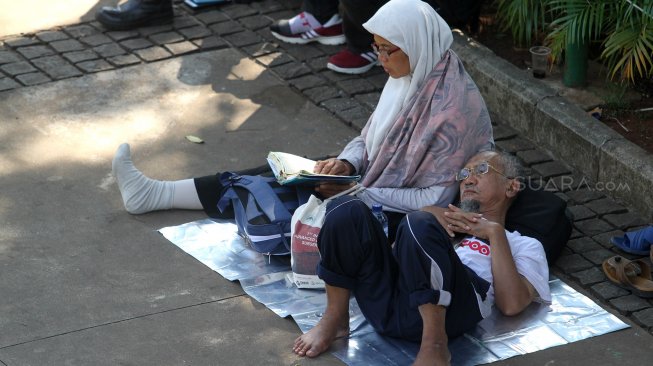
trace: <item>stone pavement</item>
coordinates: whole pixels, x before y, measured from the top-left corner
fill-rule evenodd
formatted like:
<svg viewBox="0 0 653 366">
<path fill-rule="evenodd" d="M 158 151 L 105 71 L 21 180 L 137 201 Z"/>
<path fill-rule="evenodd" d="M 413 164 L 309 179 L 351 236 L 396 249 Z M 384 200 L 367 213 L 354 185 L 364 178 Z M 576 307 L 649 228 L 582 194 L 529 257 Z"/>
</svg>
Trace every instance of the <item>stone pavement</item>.
<svg viewBox="0 0 653 366">
<path fill-rule="evenodd" d="M 297 359 L 287 350 L 298 330 L 290 320 L 278 319 L 244 294 L 237 284 L 229 283 L 152 235 L 152 230 L 197 219 L 203 216 L 192 212 L 158 213 L 133 217 L 123 212 L 109 170 L 110 156 L 119 142 L 132 141 L 137 166 L 161 179 L 174 179 L 258 164 L 267 151 L 275 149 L 313 155 L 335 152 L 364 125 L 378 98 L 386 76 L 379 67 L 362 76 L 340 75 L 326 69 L 326 59 L 340 47 L 317 45 L 296 46 L 277 43 L 267 29 L 272 20 L 295 15 L 299 1 L 264 1 L 215 7 L 195 13 L 177 3 L 173 24 L 109 33 L 93 21 L 0 38 L 0 137 L 2 141 L 0 214 L 6 224 L 0 232 L 2 312 L 0 339 L 0 364 L 210 364 L 331 364 L 338 361 L 328 354 L 316 360 Z M 619 201 L 555 157 L 496 118 L 495 138 L 500 149 L 514 153 L 553 191 L 568 202 L 575 217 L 573 236 L 552 272 L 632 325 L 631 329 L 504 361 L 508 364 L 582 364 L 645 363 L 653 353 L 653 301 L 640 298 L 608 282 L 600 269 L 603 260 L 617 253 L 609 243 L 609 237 L 650 224 L 645 217 Z M 195 146 L 182 140 L 185 134 L 201 135 L 208 143 Z M 233 154 L 237 148 L 246 150 L 243 154 Z"/>
</svg>

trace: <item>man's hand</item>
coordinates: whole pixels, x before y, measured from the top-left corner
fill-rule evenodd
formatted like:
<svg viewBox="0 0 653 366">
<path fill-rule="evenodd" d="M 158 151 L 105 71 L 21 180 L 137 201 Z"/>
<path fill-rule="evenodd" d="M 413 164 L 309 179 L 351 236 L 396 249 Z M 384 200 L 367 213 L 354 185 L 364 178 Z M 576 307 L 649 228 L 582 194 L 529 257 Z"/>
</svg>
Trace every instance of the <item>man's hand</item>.
<svg viewBox="0 0 653 366">
<path fill-rule="evenodd" d="M 337 194 L 346 190 L 354 186 L 356 184 L 352 182 L 353 183 L 347 183 L 343 184 L 337 183 L 320 183 L 315 186 L 315 191 L 319 193 L 322 197 L 327 198 Z"/>
<path fill-rule="evenodd" d="M 421 211 L 429 212 L 435 216 L 437 220 L 440 224 L 446 231 L 450 237 L 454 237 L 455 235 L 454 231 L 449 227 L 445 214 L 449 209 L 437 206 L 427 206 L 422 208 L 421 207 Z"/>
<path fill-rule="evenodd" d="M 314 169 L 314 173 L 320 174 L 341 175 L 351 175 L 354 173 L 352 165 L 338 159 L 332 158 L 330 159 L 317 161 Z"/>
<path fill-rule="evenodd" d="M 466 212 L 455 206 L 450 204 L 444 214 L 447 225 L 446 228 L 451 231 L 463 233 L 487 240 L 497 233 L 503 233 L 504 229 L 501 224 L 484 219 L 482 214 L 476 213 Z"/>
</svg>

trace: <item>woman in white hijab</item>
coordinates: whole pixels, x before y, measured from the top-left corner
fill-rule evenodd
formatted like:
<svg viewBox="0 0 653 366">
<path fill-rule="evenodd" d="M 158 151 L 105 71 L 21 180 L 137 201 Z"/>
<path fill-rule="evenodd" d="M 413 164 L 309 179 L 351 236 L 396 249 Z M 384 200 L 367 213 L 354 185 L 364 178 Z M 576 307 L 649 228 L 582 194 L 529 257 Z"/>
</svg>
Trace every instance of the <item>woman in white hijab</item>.
<svg viewBox="0 0 653 366">
<path fill-rule="evenodd" d="M 392 238 L 395 224 L 406 213 L 428 206 L 444 207 L 453 201 L 457 191 L 454 176 L 468 158 L 481 151 L 490 149 L 493 144 L 490 118 L 480 93 L 457 57 L 449 48 L 452 42 L 452 35 L 448 26 L 429 5 L 417 0 L 393 0 L 380 9 L 363 27 L 375 35 L 375 47 L 384 69 L 390 76 L 382 92 L 379 103 L 359 137 L 352 140 L 337 158 L 317 162 L 315 172 L 345 175 L 362 174 L 361 184 L 367 188 L 357 196 L 371 207 L 372 203 L 381 203 L 390 217 Z M 210 217 L 222 217 L 217 208 L 218 193 L 221 189 L 219 174 L 205 177 L 175 181 L 159 181 L 148 178 L 135 168 L 131 159 L 129 145 L 123 143 L 116 152 L 113 162 L 113 172 L 117 179 L 125 207 L 133 215 L 157 210 L 176 209 L 203 209 Z M 348 187 L 322 184 L 315 189 L 323 196 L 328 197 Z"/>
</svg>

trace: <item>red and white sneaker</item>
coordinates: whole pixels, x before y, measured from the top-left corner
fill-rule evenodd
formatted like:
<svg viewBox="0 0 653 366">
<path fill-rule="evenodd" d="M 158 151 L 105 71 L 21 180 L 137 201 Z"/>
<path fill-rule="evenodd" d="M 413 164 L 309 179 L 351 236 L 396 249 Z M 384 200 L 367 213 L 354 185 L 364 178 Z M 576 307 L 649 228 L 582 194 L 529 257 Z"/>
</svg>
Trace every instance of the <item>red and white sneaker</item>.
<svg viewBox="0 0 653 366">
<path fill-rule="evenodd" d="M 337 72 L 348 74 L 361 74 L 366 72 L 376 65 L 377 65 L 377 55 L 372 51 L 361 53 L 355 53 L 347 49 L 345 49 L 330 57 L 327 64 L 327 68 Z"/>
<path fill-rule="evenodd" d="M 333 15 L 323 26 L 309 13 L 303 12 L 289 20 L 281 20 L 271 25 L 270 29 L 273 36 L 285 42 L 293 44 L 305 44 L 315 42 L 327 45 L 339 45 L 345 43 L 345 38 L 342 27 L 342 20 L 338 14 Z"/>
</svg>

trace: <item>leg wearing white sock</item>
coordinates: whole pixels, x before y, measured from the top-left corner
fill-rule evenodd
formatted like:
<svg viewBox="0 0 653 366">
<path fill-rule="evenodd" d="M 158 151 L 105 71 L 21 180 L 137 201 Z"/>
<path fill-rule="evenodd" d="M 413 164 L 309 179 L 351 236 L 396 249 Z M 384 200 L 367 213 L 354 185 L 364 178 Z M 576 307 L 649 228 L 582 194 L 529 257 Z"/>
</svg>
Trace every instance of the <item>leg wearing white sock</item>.
<svg viewBox="0 0 653 366">
<path fill-rule="evenodd" d="M 172 208 L 179 209 L 198 210 L 202 210 L 203 207 L 199 198 L 195 184 L 194 179 L 186 179 L 172 182 L 174 186 Z"/>
<path fill-rule="evenodd" d="M 140 214 L 152 211 L 159 210 L 171 209 L 174 195 L 174 186 L 172 182 L 160 181 L 151 179 L 142 174 L 133 164 L 130 154 L 130 148 L 128 144 L 121 144 L 117 150 L 112 163 L 112 171 L 117 180 L 125 208 L 130 214 Z"/>
</svg>

